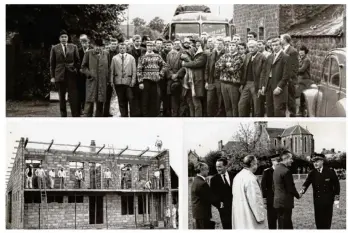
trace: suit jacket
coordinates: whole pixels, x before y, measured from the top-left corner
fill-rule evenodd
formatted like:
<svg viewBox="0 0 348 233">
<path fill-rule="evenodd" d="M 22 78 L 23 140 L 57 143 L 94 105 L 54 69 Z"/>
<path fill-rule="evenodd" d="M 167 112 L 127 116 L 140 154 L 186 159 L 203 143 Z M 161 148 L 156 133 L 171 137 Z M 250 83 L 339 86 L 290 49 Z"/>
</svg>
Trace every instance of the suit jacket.
<svg viewBox="0 0 348 233">
<path fill-rule="evenodd" d="M 212 193 L 210 188 L 206 181 L 204 181 L 201 177 L 197 176 L 196 176 L 192 184 L 191 189 L 191 196 L 192 210 L 193 218 L 196 219 L 204 219 L 208 220 L 212 217 L 211 206 L 212 205 L 218 207 L 219 203 L 216 196 Z"/>
<path fill-rule="evenodd" d="M 269 168 L 268 168 L 263 171 L 261 182 L 261 188 L 263 196 L 263 198 L 266 198 L 267 202 L 267 206 L 273 207 L 274 198 L 274 194 L 273 175 L 274 171 L 273 167 Z"/>
<path fill-rule="evenodd" d="M 122 55 L 120 54 L 115 55 L 112 59 L 111 66 L 111 82 L 112 82 L 116 85 L 125 85 L 129 86 L 130 84 L 134 85 L 136 82 L 136 63 L 134 57 L 131 55 L 126 53 L 124 54 L 123 69 L 122 66 Z M 123 75 L 122 71 L 124 71 L 126 75 Z"/>
<path fill-rule="evenodd" d="M 81 46 L 78 50 L 80 61 L 82 61 L 84 56 L 85 52 L 84 52 L 82 47 Z M 87 51 L 93 49 L 93 48 L 90 44 Z"/>
<path fill-rule="evenodd" d="M 142 47 L 141 47 L 138 49 L 135 48 L 133 44 L 132 46 L 128 48 L 127 53 L 131 54 L 134 58 L 136 63 L 136 66 L 138 66 L 138 62 L 140 57 L 144 55 L 145 55 L 146 51 L 146 49 Z"/>
<path fill-rule="evenodd" d="M 315 169 L 312 170 L 308 175 L 306 180 L 303 185 L 303 190 L 304 188 L 305 192 L 312 183 L 313 190 L 313 193 L 314 203 L 327 204 L 333 204 L 334 200 L 336 195 L 337 197 L 340 193 L 340 186 L 338 178 L 335 172 L 325 166 L 324 166 L 321 174 L 320 172 L 319 172 Z"/>
<path fill-rule="evenodd" d="M 299 67 L 299 62 L 298 58 L 299 56 L 297 51 L 293 46 L 289 46 L 285 51 L 286 54 L 289 55 L 289 61 L 288 59 L 289 65 L 291 70 L 290 81 L 296 81 L 297 79 L 297 75 Z"/>
<path fill-rule="evenodd" d="M 288 87 L 287 86 L 289 79 L 289 69 L 288 60 L 289 56 L 287 55 L 282 51 L 281 51 L 279 55 L 275 61 L 274 60 L 275 55 L 274 53 L 269 56 L 268 57 L 266 61 L 265 71 L 265 80 L 261 82 L 265 84 L 261 85 L 266 87 L 265 88 L 266 92 L 272 92 L 278 87 L 280 87 L 283 91 L 280 95 L 284 94 L 284 89 Z M 270 75 L 271 73 L 272 77 L 270 79 Z M 283 95 L 285 99 L 285 97 L 287 96 Z"/>
<path fill-rule="evenodd" d="M 273 174 L 274 190 L 274 208 L 294 208 L 294 197 L 299 198 L 299 194 L 296 189 L 291 171 L 283 164 L 279 163 L 281 164 L 277 165 L 275 169 Z"/>
<path fill-rule="evenodd" d="M 219 80 L 220 77 L 218 75 L 215 70 L 215 64 L 225 52 L 224 50 L 221 51 L 219 55 L 218 54 L 216 50 L 211 51 L 213 52 L 208 52 L 207 55 L 207 60 L 205 68 L 205 73 L 204 78 L 205 82 L 209 84 L 212 84 L 216 81 L 214 80 Z"/>
<path fill-rule="evenodd" d="M 258 52 L 255 56 L 252 64 L 252 68 L 254 79 L 255 90 L 257 93 L 258 89 L 262 88 L 260 80 L 263 80 L 265 75 L 265 70 L 266 56 L 261 53 Z M 241 84 L 244 85 L 246 84 L 247 80 L 247 68 L 250 61 L 251 63 L 252 56 L 249 52 L 246 56 L 245 61 L 243 64 L 243 68 L 242 75 Z"/>
<path fill-rule="evenodd" d="M 66 49 L 66 53 L 65 55 L 61 44 L 58 44 L 52 47 L 50 54 L 50 74 L 53 79 L 54 77 L 56 82 L 64 81 L 65 78 L 75 78 L 80 68 L 80 60 L 77 46 L 73 44 L 68 43 Z"/>
<path fill-rule="evenodd" d="M 231 172 L 228 172 L 229 177 L 230 181 L 230 187 L 229 185 L 224 183 L 223 179 L 220 174 L 217 174 L 212 177 L 210 183 L 210 187 L 212 191 L 217 197 L 219 201 L 224 203 L 224 208 L 230 208 L 231 210 L 232 202 L 232 190 L 233 180 L 236 174 Z"/>
</svg>

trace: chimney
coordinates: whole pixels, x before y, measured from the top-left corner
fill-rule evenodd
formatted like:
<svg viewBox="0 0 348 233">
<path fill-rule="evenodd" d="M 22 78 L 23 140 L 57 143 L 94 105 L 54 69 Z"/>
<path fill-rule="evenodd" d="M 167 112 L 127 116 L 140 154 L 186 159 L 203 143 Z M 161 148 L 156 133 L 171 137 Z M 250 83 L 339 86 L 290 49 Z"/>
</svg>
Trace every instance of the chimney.
<svg viewBox="0 0 348 233">
<path fill-rule="evenodd" d="M 223 142 L 221 139 L 218 143 L 218 149 L 220 152 L 223 148 Z"/>
<path fill-rule="evenodd" d="M 96 145 L 95 140 L 91 140 L 91 145 L 90 143 L 91 149 L 90 147 L 90 152 L 94 152 L 92 153 L 96 152 Z"/>
<path fill-rule="evenodd" d="M 331 153 L 335 153 L 335 149 L 333 147 L 331 150 Z"/>
</svg>

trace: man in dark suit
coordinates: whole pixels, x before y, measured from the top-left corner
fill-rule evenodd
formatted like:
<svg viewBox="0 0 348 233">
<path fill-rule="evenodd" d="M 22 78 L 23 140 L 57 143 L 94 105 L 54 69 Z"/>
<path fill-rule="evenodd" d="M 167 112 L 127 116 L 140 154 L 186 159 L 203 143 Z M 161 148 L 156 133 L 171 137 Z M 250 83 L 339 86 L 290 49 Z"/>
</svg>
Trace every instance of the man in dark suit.
<svg viewBox="0 0 348 233">
<path fill-rule="evenodd" d="M 265 78 L 263 82 L 261 93 L 266 95 L 267 117 L 286 117 L 286 112 L 288 100 L 287 98 L 288 92 L 288 87 L 289 73 L 288 60 L 289 56 L 282 51 L 279 37 L 272 40 L 273 55 L 272 53 L 267 59 L 265 69 Z"/>
<path fill-rule="evenodd" d="M 298 52 L 294 47 L 290 45 L 291 40 L 291 36 L 288 34 L 284 34 L 282 35 L 281 36 L 281 43 L 283 47 L 283 51 L 288 55 L 289 55 L 288 64 L 289 62 L 290 71 L 288 87 L 288 109 L 290 113 L 290 117 L 295 117 L 296 115 L 296 89 L 295 85 L 298 83 L 297 76 L 298 71 L 299 67 L 299 56 Z"/>
<path fill-rule="evenodd" d="M 273 174 L 274 190 L 274 208 L 276 209 L 278 221 L 278 229 L 293 229 L 292 218 L 292 210 L 294 207 L 294 196 L 298 199 L 302 196 L 297 192 L 294 182 L 292 174 L 289 168 L 293 161 L 292 154 L 288 151 L 284 150 L 280 155 L 280 164 L 276 166 Z"/>
<path fill-rule="evenodd" d="M 277 215 L 276 211 L 273 206 L 274 202 L 274 192 L 273 175 L 275 167 L 278 165 L 279 161 L 279 154 L 276 154 L 271 156 L 272 167 L 268 168 L 263 171 L 261 183 L 261 188 L 265 205 L 267 208 L 268 229 L 277 229 Z"/>
<path fill-rule="evenodd" d="M 232 188 L 233 180 L 236 174 L 227 171 L 228 162 L 226 158 L 219 158 L 216 163 L 216 167 L 218 174 L 214 175 L 211 179 L 210 183 L 210 187 L 213 193 L 217 196 L 219 201 L 222 205 L 218 208 L 223 229 L 232 229 Z"/>
<path fill-rule="evenodd" d="M 335 172 L 324 165 L 325 155 L 321 154 L 316 154 L 312 159 L 314 165 L 314 169 L 309 173 L 306 180 L 303 185 L 303 189 L 299 192 L 303 195 L 312 183 L 313 191 L 314 206 L 315 218 L 315 222 L 318 229 L 330 229 L 332 220 L 333 208 L 334 202 L 337 207 L 339 204 L 340 184 L 337 176 Z"/>
<path fill-rule="evenodd" d="M 78 89 L 77 80 L 78 76 L 78 72 L 80 68 L 80 60 L 77 46 L 73 44 L 68 43 L 68 35 L 66 31 L 62 30 L 59 37 L 60 43 L 52 47 L 50 54 L 50 68 L 51 82 L 56 84 L 58 88 L 60 103 L 60 112 L 62 117 L 67 117 L 66 102 L 66 93 L 68 90 L 68 97 L 71 110 L 72 117 L 79 117 L 81 112 L 80 111 Z"/>
<path fill-rule="evenodd" d="M 203 163 L 198 163 L 196 166 L 197 175 L 194 180 L 191 187 L 191 193 L 192 213 L 196 223 L 196 229 L 214 229 L 212 220 L 210 220 L 212 216 L 211 207 L 213 205 L 217 207 L 221 204 L 218 201 L 216 196 L 212 193 L 210 188 L 206 180 L 207 175 L 208 177 L 209 168 L 207 164 Z"/>
<path fill-rule="evenodd" d="M 261 87 L 261 81 L 264 74 L 264 69 L 266 61 L 266 57 L 262 53 L 258 52 L 258 48 L 256 40 L 250 40 L 248 43 L 248 47 L 250 52 L 246 56 L 245 61 L 243 65 L 243 69 L 240 89 L 241 95 L 238 105 L 239 110 L 238 111 L 240 117 L 250 117 L 250 103 L 253 103 L 253 109 L 254 111 L 253 116 L 258 117 L 263 117 L 261 114 L 261 103 L 259 100 L 259 91 Z"/>
</svg>

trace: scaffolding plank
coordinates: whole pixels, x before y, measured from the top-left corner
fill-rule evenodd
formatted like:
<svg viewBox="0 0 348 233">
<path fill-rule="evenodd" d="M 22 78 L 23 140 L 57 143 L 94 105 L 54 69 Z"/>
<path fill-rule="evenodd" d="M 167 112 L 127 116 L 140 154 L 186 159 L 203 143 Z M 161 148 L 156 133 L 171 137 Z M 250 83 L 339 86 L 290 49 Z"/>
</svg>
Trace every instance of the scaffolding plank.
<svg viewBox="0 0 348 233">
<path fill-rule="evenodd" d="M 125 146 L 127 147 L 123 149 L 117 156 L 121 156 L 128 148 L 128 146 Z"/>
<path fill-rule="evenodd" d="M 75 146 L 75 148 L 72 153 L 75 153 L 78 148 L 80 147 L 81 143 L 80 141 L 78 144 L 78 145 Z"/>
<path fill-rule="evenodd" d="M 145 153 L 149 151 L 149 147 L 146 148 L 146 149 L 141 152 L 138 156 L 139 157 L 140 157 L 145 154 Z"/>
<path fill-rule="evenodd" d="M 51 142 L 52 143 L 50 143 L 48 148 L 47 148 L 46 152 L 49 152 L 54 142 L 53 138 Z"/>
<path fill-rule="evenodd" d="M 105 145 L 104 143 L 103 147 L 100 148 L 96 154 L 98 155 L 105 147 Z"/>
</svg>

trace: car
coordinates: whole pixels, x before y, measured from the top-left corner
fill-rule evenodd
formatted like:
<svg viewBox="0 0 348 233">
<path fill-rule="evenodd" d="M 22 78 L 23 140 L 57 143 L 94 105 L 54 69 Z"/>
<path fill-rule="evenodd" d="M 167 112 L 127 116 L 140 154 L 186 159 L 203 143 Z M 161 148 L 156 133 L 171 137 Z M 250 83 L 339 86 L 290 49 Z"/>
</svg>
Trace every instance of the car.
<svg viewBox="0 0 348 233">
<path fill-rule="evenodd" d="M 303 117 L 346 117 L 346 48 L 337 48 L 328 52 L 323 62 L 322 70 L 320 76 L 314 78 L 314 84 L 311 84 L 309 88 L 303 91 L 300 95 L 299 115 Z"/>
</svg>

